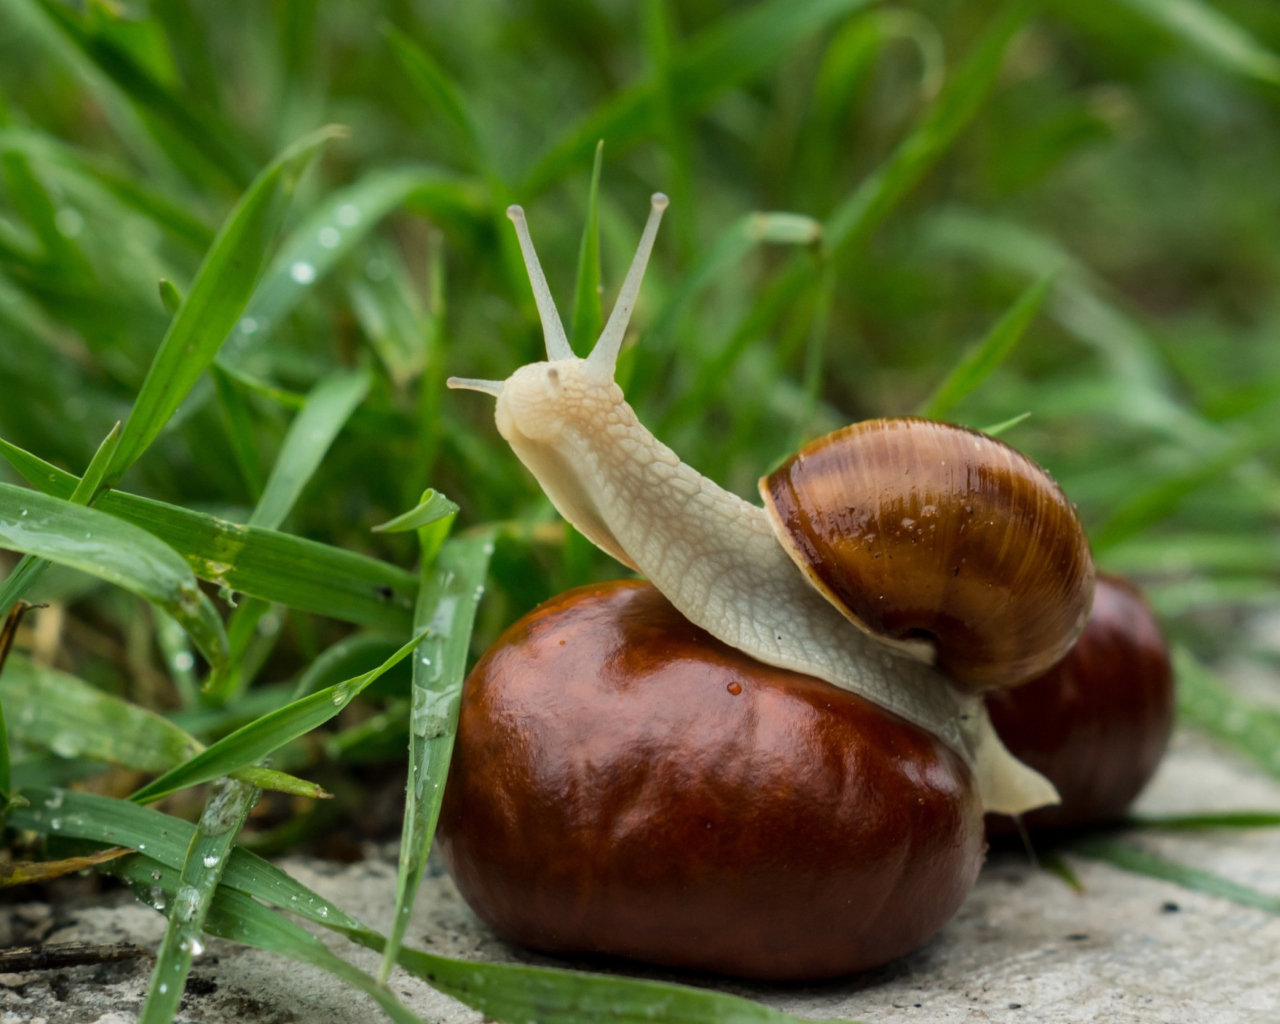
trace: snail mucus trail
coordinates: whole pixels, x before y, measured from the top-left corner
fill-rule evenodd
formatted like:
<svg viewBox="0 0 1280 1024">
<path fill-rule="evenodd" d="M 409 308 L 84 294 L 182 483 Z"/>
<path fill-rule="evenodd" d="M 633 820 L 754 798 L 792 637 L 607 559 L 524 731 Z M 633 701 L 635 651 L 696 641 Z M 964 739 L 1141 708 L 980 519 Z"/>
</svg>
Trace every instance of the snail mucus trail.
<svg viewBox="0 0 1280 1024">
<path fill-rule="evenodd" d="M 545 336 L 547 360 L 520 367 L 504 382 L 450 378 L 448 386 L 485 392 L 497 398 L 495 417 L 499 432 L 534 476 L 560 514 L 602 550 L 649 579 L 687 619 L 725 643 L 766 664 L 810 675 L 855 693 L 931 732 L 962 756 L 972 769 L 984 809 L 1013 815 L 1058 801 L 1049 780 L 1013 758 L 995 733 L 980 696 L 963 693 L 921 656 L 921 644 L 891 646 L 858 629 L 812 585 L 777 539 L 766 511 L 727 491 L 691 468 L 641 424 L 614 379 L 615 364 L 668 198 L 657 193 L 635 255 L 609 319 L 588 358 L 578 358 L 571 349 L 519 206 L 510 207 Z"/>
</svg>

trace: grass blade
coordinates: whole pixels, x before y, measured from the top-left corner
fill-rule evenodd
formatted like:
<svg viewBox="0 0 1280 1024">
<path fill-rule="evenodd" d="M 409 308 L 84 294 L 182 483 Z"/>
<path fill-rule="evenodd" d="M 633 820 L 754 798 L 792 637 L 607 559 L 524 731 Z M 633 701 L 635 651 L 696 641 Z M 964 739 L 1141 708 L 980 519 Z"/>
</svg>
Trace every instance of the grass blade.
<svg viewBox="0 0 1280 1024">
<path fill-rule="evenodd" d="M 298 609 L 366 625 L 405 630 L 410 629 L 418 582 L 411 573 L 359 554 L 284 533 L 253 528 L 168 504 L 112 490 L 98 498 L 98 510 L 154 534 L 180 554 L 198 577 L 245 594 Z M 79 479 L 0 439 L 0 454 L 37 489 L 60 496 L 71 496 Z"/>
<path fill-rule="evenodd" d="M 1280 712 L 1273 708 L 1254 704 L 1239 697 L 1217 680 L 1203 664 L 1184 646 L 1176 645 L 1173 654 L 1177 683 L 1177 708 L 1180 719 L 1210 734 L 1253 761 L 1273 777 L 1280 778 Z"/>
<path fill-rule="evenodd" d="M 919 414 L 927 418 L 942 419 L 961 401 L 980 386 L 990 374 L 1005 360 L 1041 308 L 1052 285 L 1052 277 L 1043 277 L 1024 292 L 1009 310 L 978 345 L 968 352 L 941 383 L 930 398 L 921 406 Z"/>
<path fill-rule="evenodd" d="M 600 335 L 603 323 L 599 219 L 599 194 L 604 144 L 602 139 L 597 145 L 591 175 L 588 197 L 587 213 L 579 248 L 569 343 L 576 354 L 585 358 Z"/>
<path fill-rule="evenodd" d="M 418 529 L 455 515 L 459 510 L 458 506 L 441 493 L 428 489 L 418 506 L 384 523 L 372 528 L 373 532 L 399 533 Z"/>
<path fill-rule="evenodd" d="M 179 621 L 212 666 L 219 666 L 228 656 L 228 640 L 221 621 L 209 598 L 202 593 L 189 566 L 172 548 L 150 533 L 106 513 L 9 484 L 0 484 L 0 544 L 89 574 L 125 588 L 151 602 Z"/>
<path fill-rule="evenodd" d="M 1028 19 L 1030 4 L 1015 0 L 991 24 L 944 88 L 922 122 L 895 151 L 888 161 L 867 178 L 826 220 L 824 234 L 828 250 L 835 256 L 858 244 L 887 214 L 949 148 L 961 131 L 971 120 L 995 82 L 1010 40 Z"/>
<path fill-rule="evenodd" d="M 472 171 L 488 172 L 481 139 L 474 120 L 468 111 L 462 94 L 444 70 L 424 49 L 408 36 L 391 24 L 383 24 L 382 31 L 401 65 L 409 74 L 419 93 L 445 118 L 456 141 L 461 143 L 463 161 Z"/>
<path fill-rule="evenodd" d="M 96 32 L 69 8 L 53 0 L 33 0 L 48 18 L 98 70 L 116 85 L 139 108 L 153 115 L 185 143 L 190 152 L 197 154 L 231 183 L 241 186 L 252 175 L 251 162 L 237 133 L 210 110 L 203 109 L 190 97 L 177 95 L 104 34 Z"/>
<path fill-rule="evenodd" d="M 210 374 L 226 421 L 227 433 L 237 464 L 250 494 L 256 502 L 261 496 L 264 484 L 261 462 L 254 438 L 252 420 L 248 403 L 232 377 L 215 362 L 210 368 Z"/>
<path fill-rule="evenodd" d="M 1168 31 L 1191 47 L 1229 71 L 1273 85 L 1280 85 L 1280 57 L 1263 46 L 1240 25 L 1221 12 L 1201 0 L 1121 0 L 1127 6 Z"/>
<path fill-rule="evenodd" d="M 171 793 L 253 765 L 280 747 L 330 720 L 377 678 L 409 654 L 420 641 L 422 636 L 417 636 L 376 669 L 312 694 L 264 716 L 230 734 L 135 792 L 130 799 L 139 802 L 151 802 Z"/>
<path fill-rule="evenodd" d="M 494 546 L 492 535 L 484 534 L 446 541 L 434 563 L 425 560 L 415 623 L 426 634 L 414 656 L 408 782 L 398 869 L 395 911 L 379 978 L 385 982 L 397 957 L 422 876 L 437 822 L 456 733 L 461 695 L 474 620 Z"/>
<path fill-rule="evenodd" d="M 1136 493 L 1093 531 L 1090 541 L 1095 552 L 1103 553 L 1118 544 L 1135 536 L 1154 524 L 1171 515 L 1184 499 L 1219 479 L 1256 455 L 1274 446 L 1274 435 L 1269 428 L 1226 446 L 1221 450 L 1205 454 L 1195 459 L 1190 467 L 1138 488 Z"/>
<path fill-rule="evenodd" d="M 367 369 L 355 372 L 334 374 L 320 383 L 309 395 L 306 404 L 290 426 L 260 500 L 249 520 L 249 526 L 277 529 L 291 510 L 350 415 L 367 395 L 371 382 Z"/>
<path fill-rule="evenodd" d="M 869 5 L 870 0 L 811 0 L 805 4 L 788 0 L 768 0 L 721 19 L 671 55 L 672 96 L 683 118 L 698 113 L 730 88 L 774 65 L 791 47 L 835 21 Z M 571 167 L 590 159 L 600 139 L 618 151 L 661 130 L 661 114 L 658 82 L 648 79 L 615 94 L 562 135 L 526 174 L 518 190 L 523 197 L 535 196 L 560 179 Z"/>
<path fill-rule="evenodd" d="M 792 1024 L 798 1019 L 739 997 L 682 985 L 523 965 L 461 961 L 402 947 L 397 962 L 415 976 L 504 1024 L 526 1024 L 528 1020 L 566 1024 L 602 1019 L 648 1024 L 655 1020 L 709 1024 L 745 1023 Z M 13 811 L 13 827 L 144 850 L 146 855 L 121 863 L 142 886 L 145 900 L 155 865 L 171 870 L 179 868 L 195 828 L 187 822 L 123 800 L 60 789 L 30 789 L 30 806 Z M 367 947 L 382 952 L 387 940 L 267 861 L 241 848 L 232 849 L 213 910 L 226 894 L 259 900 L 341 933 Z M 248 937 L 216 930 L 222 921 L 211 911 L 206 930 L 239 941 L 252 942 Z M 176 880 L 164 883 L 176 892 Z"/>
<path fill-rule="evenodd" d="M 339 129 L 325 128 L 301 139 L 278 156 L 251 184 L 216 236 L 189 291 L 159 347 L 130 414 L 107 475 L 107 486 L 114 486 L 159 433 L 218 352 L 251 297 L 285 211 L 286 204 L 305 168 L 323 145 L 341 133 Z"/>
<path fill-rule="evenodd" d="M 1280 896 L 1264 893 L 1210 872 L 1179 863 L 1141 849 L 1123 841 L 1106 837 L 1095 837 L 1072 842 L 1070 849 L 1078 855 L 1105 862 L 1126 871 L 1152 878 L 1172 882 L 1186 889 L 1201 892 L 1229 900 L 1240 905 L 1266 911 L 1273 914 L 1280 914 Z"/>
<path fill-rule="evenodd" d="M 192 956 L 201 950 L 200 935 L 225 868 L 232 845 L 260 793 L 255 786 L 226 778 L 209 796 L 189 847 L 174 891 L 168 925 L 158 951 L 146 998 L 138 1018 L 139 1024 L 170 1024 L 177 1011 L 191 966 Z"/>
<path fill-rule="evenodd" d="M 1247 811 L 1243 810 L 1171 815 L 1140 815 L 1129 818 L 1125 822 L 1127 827 L 1149 829 L 1187 831 L 1246 828 L 1280 828 L 1280 811 Z"/>
</svg>

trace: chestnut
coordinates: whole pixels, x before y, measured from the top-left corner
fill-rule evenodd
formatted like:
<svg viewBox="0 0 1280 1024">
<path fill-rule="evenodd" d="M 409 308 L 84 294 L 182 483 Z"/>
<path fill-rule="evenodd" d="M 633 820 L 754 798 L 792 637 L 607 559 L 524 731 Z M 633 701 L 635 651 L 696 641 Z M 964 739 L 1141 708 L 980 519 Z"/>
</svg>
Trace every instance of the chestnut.
<svg viewBox="0 0 1280 1024">
<path fill-rule="evenodd" d="M 445 862 L 466 902 L 505 940 L 552 953 L 606 955 L 751 978 L 794 980 L 832 977 L 881 965 L 919 946 L 953 915 L 979 872 L 984 853 L 982 807 L 969 766 L 939 738 L 855 694 L 806 675 L 762 664 L 692 624 L 650 583 L 629 580 L 582 587 L 558 596 L 512 625 L 480 660 L 466 681 L 438 835 Z"/>
<path fill-rule="evenodd" d="M 1155 617 L 1137 587 L 1118 576 L 1098 573 L 1092 610 L 1083 634 L 1062 661 L 1035 680 L 1013 689 L 989 693 L 985 698 L 995 728 L 1013 755 L 1045 775 L 1057 787 L 1062 803 L 1027 813 L 1025 823 L 1032 828 L 1061 829 L 1117 820 L 1151 778 L 1167 746 L 1172 727 L 1175 705 L 1174 684 L 1168 650 Z M 993 834 L 1011 832 L 1014 821 L 1003 815 L 988 815 L 988 827 Z"/>
</svg>

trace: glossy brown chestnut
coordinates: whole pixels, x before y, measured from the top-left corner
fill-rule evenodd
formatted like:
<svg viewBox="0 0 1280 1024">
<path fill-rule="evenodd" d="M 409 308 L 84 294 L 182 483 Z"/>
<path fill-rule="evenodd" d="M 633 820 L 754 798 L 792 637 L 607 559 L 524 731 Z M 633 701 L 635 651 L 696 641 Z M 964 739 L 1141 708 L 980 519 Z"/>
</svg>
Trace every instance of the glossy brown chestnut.
<svg viewBox="0 0 1280 1024">
<path fill-rule="evenodd" d="M 974 692 L 1017 685 L 1039 675 L 1064 656 L 1084 627 L 1093 590 L 1094 568 L 1087 539 L 1070 503 L 1044 470 L 1008 445 L 974 430 L 928 420 L 903 418 L 858 422 L 809 444 L 759 483 L 779 540 L 815 585 L 856 623 L 879 636 L 899 641 L 926 640 L 935 644 L 938 668 L 962 688 Z"/>
<path fill-rule="evenodd" d="M 1065 828 L 1117 819 L 1151 778 L 1167 746 L 1174 715 L 1174 686 L 1168 651 L 1157 622 L 1137 587 L 1116 576 L 1098 575 L 1093 609 L 1085 632 L 1063 661 L 1039 678 L 1023 686 L 987 695 L 986 700 L 995 728 L 1013 755 L 1047 776 L 1058 789 L 1062 804 L 1031 812 L 1025 818 L 1028 827 Z M 1014 825 L 1009 817 L 988 816 L 989 830 L 994 833 L 1010 832 Z"/>
<path fill-rule="evenodd" d="M 687 622 L 651 584 L 620 581 L 570 591 L 545 604 L 512 626 L 477 664 L 464 688 L 457 741 L 439 826 L 441 849 L 459 889 L 474 911 L 505 939 L 550 952 L 612 955 L 678 967 L 769 979 L 819 979 L 877 966 L 918 946 L 948 920 L 968 892 L 983 859 L 982 817 L 969 769 L 933 736 L 858 697 L 808 676 L 761 665 Z"/>
</svg>

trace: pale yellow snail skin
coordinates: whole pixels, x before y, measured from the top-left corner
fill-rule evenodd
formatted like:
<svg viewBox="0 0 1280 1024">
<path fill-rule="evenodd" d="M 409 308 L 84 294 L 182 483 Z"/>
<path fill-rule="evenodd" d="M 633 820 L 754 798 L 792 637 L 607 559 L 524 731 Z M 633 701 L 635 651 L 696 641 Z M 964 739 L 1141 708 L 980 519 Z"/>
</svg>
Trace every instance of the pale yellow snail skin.
<svg viewBox="0 0 1280 1024">
<path fill-rule="evenodd" d="M 641 424 L 613 378 L 617 357 L 667 199 L 655 194 L 649 219 L 613 312 L 589 358 L 577 358 L 571 350 L 519 208 L 511 208 L 545 334 L 548 359 L 519 368 L 504 383 L 450 378 L 449 387 L 483 391 L 496 397 L 496 427 L 563 517 L 605 552 L 647 577 L 685 617 L 722 641 L 767 664 L 808 674 L 857 694 L 933 733 L 964 757 L 973 769 L 985 810 L 1014 815 L 1058 801 L 1055 789 L 1044 777 L 1012 757 L 996 735 L 980 697 L 963 694 L 918 654 L 881 642 L 855 626 L 809 583 L 776 538 L 765 510 L 726 491 L 689 466 Z"/>
</svg>

